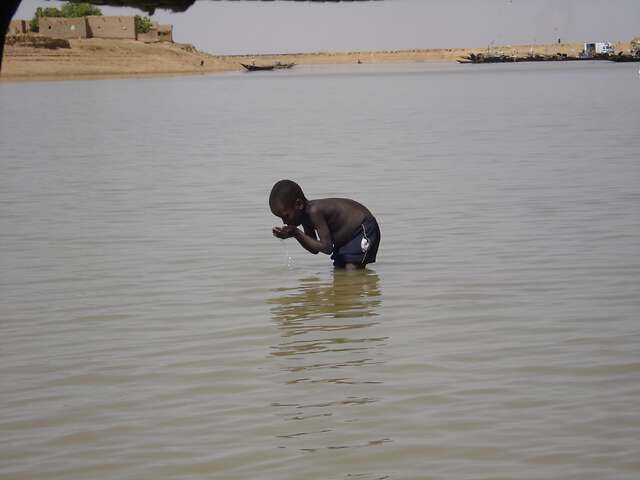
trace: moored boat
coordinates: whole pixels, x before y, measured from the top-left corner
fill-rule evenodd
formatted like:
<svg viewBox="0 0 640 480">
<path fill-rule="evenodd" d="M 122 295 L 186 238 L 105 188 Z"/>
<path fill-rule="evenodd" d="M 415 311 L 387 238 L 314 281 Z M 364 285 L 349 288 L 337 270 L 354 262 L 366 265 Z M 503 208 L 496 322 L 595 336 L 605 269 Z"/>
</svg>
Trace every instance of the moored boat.
<svg viewBox="0 0 640 480">
<path fill-rule="evenodd" d="M 595 60 L 632 61 L 640 61 L 627 59 L 630 56 L 617 56 L 605 54 L 586 55 L 572 56 L 564 53 L 548 54 L 541 55 L 531 53 L 525 56 L 510 55 L 502 54 L 487 54 L 479 53 L 477 54 L 471 53 L 466 56 L 457 59 L 458 63 L 467 64 L 478 64 L 509 63 L 532 62 L 537 62 Z M 622 60 L 615 60 L 620 57 Z"/>
<path fill-rule="evenodd" d="M 290 69 L 296 64 L 292 62 L 290 63 L 286 63 L 276 62 L 275 64 L 263 65 L 248 64 L 240 63 L 247 71 L 265 71 L 277 69 Z"/>
<path fill-rule="evenodd" d="M 275 65 L 258 65 L 239 63 L 248 71 L 262 71 L 273 70 L 275 67 Z"/>
</svg>

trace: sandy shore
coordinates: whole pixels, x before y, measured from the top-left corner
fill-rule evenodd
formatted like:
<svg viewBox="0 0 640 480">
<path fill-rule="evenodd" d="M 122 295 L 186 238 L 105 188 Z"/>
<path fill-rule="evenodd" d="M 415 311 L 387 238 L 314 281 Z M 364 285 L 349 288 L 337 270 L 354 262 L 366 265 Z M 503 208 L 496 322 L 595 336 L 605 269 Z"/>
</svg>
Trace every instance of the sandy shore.
<svg viewBox="0 0 640 480">
<path fill-rule="evenodd" d="M 99 78 L 113 76 L 192 74 L 241 70 L 240 62 L 247 63 L 254 61 L 257 65 L 277 62 L 294 62 L 299 65 L 313 64 L 385 63 L 440 62 L 454 62 L 459 58 L 470 53 L 487 53 L 487 48 L 424 49 L 374 52 L 330 52 L 265 55 L 218 56 L 198 51 L 190 45 L 166 43 L 147 44 L 130 40 L 85 39 L 69 41 L 70 48 L 51 49 L 17 45 L 7 45 L 0 79 L 7 80 L 90 78 Z M 564 43 L 562 44 L 502 46 L 492 47 L 492 53 L 502 52 L 508 54 L 525 55 L 530 52 L 541 54 L 563 53 L 575 55 L 582 49 L 582 43 Z M 629 47 L 629 42 L 615 42 L 616 51 L 626 51 Z"/>
<path fill-rule="evenodd" d="M 228 61 L 198 51 L 189 45 L 167 43 L 147 44 L 131 40 L 83 39 L 85 40 L 69 40 L 70 48 L 62 48 L 52 49 L 13 45 L 6 45 L 0 78 L 5 79 L 26 79 L 125 76 L 156 74 L 184 74 L 202 72 L 216 72 L 237 69 L 238 65 L 233 65 Z"/>
</svg>

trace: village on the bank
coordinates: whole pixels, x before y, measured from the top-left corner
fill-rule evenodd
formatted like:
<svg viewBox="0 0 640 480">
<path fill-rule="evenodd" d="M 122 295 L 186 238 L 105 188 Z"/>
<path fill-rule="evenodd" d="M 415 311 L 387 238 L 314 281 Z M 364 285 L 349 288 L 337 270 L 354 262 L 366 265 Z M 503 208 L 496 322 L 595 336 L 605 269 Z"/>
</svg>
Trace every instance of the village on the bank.
<svg viewBox="0 0 640 480">
<path fill-rule="evenodd" d="M 32 20 L 15 19 L 10 22 L 8 36 L 34 35 L 57 39 L 63 39 L 67 40 L 76 39 L 100 38 L 107 39 L 124 39 L 135 40 L 147 43 L 164 42 L 173 42 L 173 28 L 171 24 L 162 25 L 152 21 L 145 17 L 133 16 L 104 16 L 100 14 L 67 18 L 58 16 L 37 16 Z"/>
</svg>

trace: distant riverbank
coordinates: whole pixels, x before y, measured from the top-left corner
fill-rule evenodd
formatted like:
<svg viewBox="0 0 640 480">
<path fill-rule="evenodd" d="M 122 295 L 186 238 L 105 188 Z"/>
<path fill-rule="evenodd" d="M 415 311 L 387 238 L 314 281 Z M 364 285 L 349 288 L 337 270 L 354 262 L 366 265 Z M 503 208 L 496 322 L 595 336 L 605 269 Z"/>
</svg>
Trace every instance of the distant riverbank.
<svg viewBox="0 0 640 480">
<path fill-rule="evenodd" d="M 7 45 L 0 78 L 7 80 L 87 78 L 117 76 L 190 74 L 241 70 L 240 63 L 270 64 L 275 62 L 303 64 L 394 63 L 433 62 L 452 62 L 471 53 L 486 53 L 488 48 L 469 48 L 423 49 L 369 52 L 329 52 L 265 55 L 246 55 L 218 56 L 199 51 L 191 45 L 171 43 L 147 44 L 131 40 L 86 39 L 82 40 L 69 40 L 69 48 L 47 48 L 37 47 L 26 42 L 17 42 Z M 542 55 L 560 53 L 576 56 L 582 48 L 582 43 L 562 43 L 558 44 L 504 46 L 491 47 L 490 52 L 514 55 L 538 54 Z M 630 47 L 628 42 L 614 42 L 616 51 L 627 51 Z"/>
</svg>

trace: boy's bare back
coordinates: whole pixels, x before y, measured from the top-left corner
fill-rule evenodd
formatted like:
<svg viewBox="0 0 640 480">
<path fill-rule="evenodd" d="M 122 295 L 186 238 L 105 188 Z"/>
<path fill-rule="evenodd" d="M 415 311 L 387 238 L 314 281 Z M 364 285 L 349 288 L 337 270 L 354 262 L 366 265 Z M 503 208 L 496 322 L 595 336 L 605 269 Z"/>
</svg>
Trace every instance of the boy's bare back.
<svg viewBox="0 0 640 480">
<path fill-rule="evenodd" d="M 307 207 L 308 212 L 315 210 L 323 216 L 332 238 L 333 242 L 334 248 L 338 248 L 346 243 L 351 237 L 354 231 L 361 225 L 367 216 L 371 216 L 371 212 L 363 205 L 353 200 L 344 198 L 328 198 L 324 199 L 309 200 Z M 317 230 L 317 225 L 311 223 L 310 226 Z"/>
</svg>

